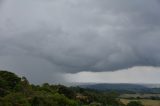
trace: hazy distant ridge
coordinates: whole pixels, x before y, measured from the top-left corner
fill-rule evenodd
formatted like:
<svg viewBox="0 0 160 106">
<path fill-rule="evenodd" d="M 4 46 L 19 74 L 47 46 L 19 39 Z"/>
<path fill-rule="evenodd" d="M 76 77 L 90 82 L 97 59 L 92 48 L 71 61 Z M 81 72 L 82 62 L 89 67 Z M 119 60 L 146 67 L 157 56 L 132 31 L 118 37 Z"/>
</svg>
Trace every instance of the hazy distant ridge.
<svg viewBox="0 0 160 106">
<path fill-rule="evenodd" d="M 160 85 L 158 84 L 88 84 L 84 85 L 81 85 L 81 87 L 86 88 L 94 89 L 99 90 L 112 90 L 123 91 L 138 92 L 143 92 L 156 93 L 160 93 Z"/>
</svg>

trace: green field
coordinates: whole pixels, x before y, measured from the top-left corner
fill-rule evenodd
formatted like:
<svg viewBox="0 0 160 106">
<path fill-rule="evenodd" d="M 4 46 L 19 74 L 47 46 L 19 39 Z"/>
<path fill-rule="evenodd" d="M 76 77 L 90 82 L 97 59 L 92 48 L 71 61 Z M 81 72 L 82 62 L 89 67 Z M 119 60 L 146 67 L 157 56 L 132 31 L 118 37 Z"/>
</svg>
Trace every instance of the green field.
<svg viewBox="0 0 160 106">
<path fill-rule="evenodd" d="M 120 99 L 122 103 L 126 104 L 130 102 L 131 101 L 141 101 L 143 105 L 148 106 L 160 106 L 160 100 L 156 100 L 144 99 L 133 100 L 127 99 Z"/>
</svg>

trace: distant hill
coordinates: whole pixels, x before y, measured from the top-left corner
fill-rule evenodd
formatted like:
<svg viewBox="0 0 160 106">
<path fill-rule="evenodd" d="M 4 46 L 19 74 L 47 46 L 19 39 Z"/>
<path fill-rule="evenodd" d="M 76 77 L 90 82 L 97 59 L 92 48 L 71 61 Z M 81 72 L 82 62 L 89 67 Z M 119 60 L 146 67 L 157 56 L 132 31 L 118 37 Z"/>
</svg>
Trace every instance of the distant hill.
<svg viewBox="0 0 160 106">
<path fill-rule="evenodd" d="M 102 84 L 88 84 L 80 85 L 80 87 L 99 90 L 107 91 L 105 90 L 114 91 L 120 91 L 124 93 L 124 92 L 137 93 L 137 92 L 140 93 L 160 93 L 160 88 L 158 87 L 158 83 L 157 85 L 151 84 L 127 84 L 123 83 L 111 84 L 106 83 Z"/>
</svg>

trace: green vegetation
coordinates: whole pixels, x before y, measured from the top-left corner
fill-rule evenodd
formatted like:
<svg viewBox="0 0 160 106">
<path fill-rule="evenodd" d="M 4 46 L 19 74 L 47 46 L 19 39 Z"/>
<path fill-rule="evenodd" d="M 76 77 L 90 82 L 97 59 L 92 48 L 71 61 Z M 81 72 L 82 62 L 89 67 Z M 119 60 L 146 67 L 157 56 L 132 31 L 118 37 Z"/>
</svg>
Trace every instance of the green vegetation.
<svg viewBox="0 0 160 106">
<path fill-rule="evenodd" d="M 27 78 L 23 77 L 21 78 L 16 75 L 13 73 L 6 71 L 0 71 L 0 106 L 125 106 L 118 98 L 119 94 L 118 94 L 114 92 L 105 92 L 88 89 L 84 89 L 79 87 L 68 87 L 61 85 L 51 85 L 47 83 L 45 83 L 41 85 L 36 85 L 30 84 Z M 131 103 L 126 106 L 142 106 L 144 105 L 129 105 L 134 103 Z"/>
<path fill-rule="evenodd" d="M 128 103 L 127 106 L 143 106 L 145 105 L 141 105 L 143 104 L 139 101 L 132 101 Z"/>
</svg>

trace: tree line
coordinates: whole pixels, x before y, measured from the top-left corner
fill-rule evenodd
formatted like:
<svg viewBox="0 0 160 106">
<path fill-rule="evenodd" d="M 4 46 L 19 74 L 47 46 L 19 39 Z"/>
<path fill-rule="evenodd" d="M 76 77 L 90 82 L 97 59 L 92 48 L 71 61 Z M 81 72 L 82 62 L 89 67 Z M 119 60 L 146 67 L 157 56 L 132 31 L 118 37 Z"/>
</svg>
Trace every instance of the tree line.
<svg viewBox="0 0 160 106">
<path fill-rule="evenodd" d="M 26 77 L 20 77 L 13 73 L 8 71 L 1 70 L 0 73 L 0 106 L 126 106 L 117 98 L 120 94 L 113 92 L 104 92 L 90 89 L 86 89 L 78 87 L 67 87 L 63 85 L 56 85 L 45 83 L 41 85 L 38 85 L 30 84 Z M 127 104 L 127 106 L 143 106 L 141 103 L 137 102 L 132 102 Z"/>
</svg>

